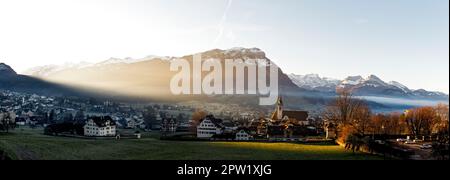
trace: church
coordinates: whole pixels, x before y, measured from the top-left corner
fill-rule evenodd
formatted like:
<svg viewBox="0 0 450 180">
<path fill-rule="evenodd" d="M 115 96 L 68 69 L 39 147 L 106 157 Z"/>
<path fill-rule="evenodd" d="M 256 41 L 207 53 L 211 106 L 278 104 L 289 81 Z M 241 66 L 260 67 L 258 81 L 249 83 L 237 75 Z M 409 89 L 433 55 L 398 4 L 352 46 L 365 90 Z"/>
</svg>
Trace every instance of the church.
<svg viewBox="0 0 450 180">
<path fill-rule="evenodd" d="M 270 117 L 263 122 L 262 122 L 260 127 L 258 127 L 258 132 L 263 132 L 261 129 L 265 130 L 269 139 L 280 139 L 278 138 L 287 139 L 295 139 L 307 136 L 309 133 L 307 127 L 309 125 L 308 116 L 309 116 L 307 111 L 299 111 L 285 110 L 282 97 L 279 97 L 277 103 L 276 107 Z"/>
<path fill-rule="evenodd" d="M 272 114 L 271 119 L 276 122 L 289 123 L 296 125 L 308 126 L 309 125 L 308 116 L 309 116 L 307 111 L 298 111 L 284 110 L 282 97 L 279 97 L 277 103 L 276 109 L 275 110 Z"/>
<path fill-rule="evenodd" d="M 257 124 L 256 131 L 258 136 L 262 136 L 266 137 L 270 139 L 295 139 L 307 136 L 315 133 L 307 129 L 310 124 L 307 117 L 309 116 L 307 111 L 300 111 L 286 110 L 284 109 L 283 98 L 279 96 L 275 109 L 268 118 L 261 118 Z"/>
</svg>

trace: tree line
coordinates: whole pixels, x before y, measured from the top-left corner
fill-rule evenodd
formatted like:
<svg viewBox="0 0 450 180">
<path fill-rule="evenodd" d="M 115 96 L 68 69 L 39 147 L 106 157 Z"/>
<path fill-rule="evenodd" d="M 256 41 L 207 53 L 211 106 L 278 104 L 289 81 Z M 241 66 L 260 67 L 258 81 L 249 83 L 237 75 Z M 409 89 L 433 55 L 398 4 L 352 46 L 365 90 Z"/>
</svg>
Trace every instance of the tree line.
<svg viewBox="0 0 450 180">
<path fill-rule="evenodd" d="M 325 113 L 323 115 L 324 119 L 333 124 L 338 138 L 343 138 L 348 134 L 355 134 L 363 136 L 370 135 L 410 135 L 415 138 L 423 136 L 429 137 L 435 135 L 448 131 L 449 119 L 449 105 L 440 104 L 436 106 L 426 106 L 407 110 L 402 113 L 397 112 L 391 113 L 373 113 L 368 105 L 363 99 L 355 98 L 350 91 L 344 91 L 339 93 L 335 100 L 327 106 Z"/>
<path fill-rule="evenodd" d="M 442 104 L 434 106 L 419 107 L 407 110 L 401 113 L 373 113 L 367 103 L 362 99 L 354 97 L 350 91 L 341 91 L 338 95 L 327 107 L 323 115 L 324 118 L 333 130 L 336 135 L 337 143 L 346 144 L 348 149 L 359 150 L 362 146 L 367 145 L 369 141 L 374 140 L 376 136 L 392 137 L 401 135 L 406 136 L 410 136 L 411 138 L 437 142 L 448 145 L 449 129 L 449 106 Z"/>
</svg>

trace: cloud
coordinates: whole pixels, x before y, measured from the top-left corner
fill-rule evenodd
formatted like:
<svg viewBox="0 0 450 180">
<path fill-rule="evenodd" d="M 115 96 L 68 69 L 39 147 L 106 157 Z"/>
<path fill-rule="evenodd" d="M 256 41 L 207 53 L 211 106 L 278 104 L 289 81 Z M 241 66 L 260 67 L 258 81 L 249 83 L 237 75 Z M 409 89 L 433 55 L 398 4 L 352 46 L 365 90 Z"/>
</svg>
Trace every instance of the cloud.
<svg viewBox="0 0 450 180">
<path fill-rule="evenodd" d="M 224 34 L 225 29 L 225 25 L 227 20 L 229 9 L 231 8 L 233 1 L 234 0 L 228 0 L 227 6 L 225 10 L 221 20 L 218 27 L 219 31 L 217 36 L 214 40 L 213 42 L 213 46 L 215 46 L 223 36 Z"/>
</svg>

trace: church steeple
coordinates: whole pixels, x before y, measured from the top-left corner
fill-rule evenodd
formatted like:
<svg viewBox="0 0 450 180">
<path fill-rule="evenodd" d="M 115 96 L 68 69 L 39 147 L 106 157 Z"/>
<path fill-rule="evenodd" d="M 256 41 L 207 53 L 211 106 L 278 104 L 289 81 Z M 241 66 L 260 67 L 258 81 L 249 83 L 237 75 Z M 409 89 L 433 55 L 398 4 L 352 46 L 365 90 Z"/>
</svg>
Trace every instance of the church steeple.
<svg viewBox="0 0 450 180">
<path fill-rule="evenodd" d="M 283 118 L 283 101 L 281 95 L 278 99 L 277 103 L 277 107 L 276 111 L 277 117 L 276 116 L 277 120 L 282 120 Z"/>
<path fill-rule="evenodd" d="M 271 119 L 277 121 L 281 121 L 283 118 L 283 113 L 284 115 L 283 110 L 284 112 L 283 107 L 283 101 L 281 95 L 279 98 L 278 96 L 277 104 L 275 109 L 272 114 Z"/>
</svg>

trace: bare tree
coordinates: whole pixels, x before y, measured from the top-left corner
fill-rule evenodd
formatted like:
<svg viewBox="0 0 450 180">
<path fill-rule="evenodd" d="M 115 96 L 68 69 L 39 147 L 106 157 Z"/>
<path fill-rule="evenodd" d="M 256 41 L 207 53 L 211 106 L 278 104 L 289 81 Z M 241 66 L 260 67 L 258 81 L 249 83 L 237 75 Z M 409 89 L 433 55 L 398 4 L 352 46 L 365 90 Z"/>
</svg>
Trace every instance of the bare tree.
<svg viewBox="0 0 450 180">
<path fill-rule="evenodd" d="M 342 126 L 350 126 L 356 129 L 359 133 L 364 134 L 368 128 L 371 114 L 370 109 L 363 100 L 359 99 L 353 97 L 352 93 L 349 91 L 341 91 L 336 98 L 327 108 L 324 115 L 324 119 L 328 121 L 333 123 L 338 128 L 342 128 Z"/>
<path fill-rule="evenodd" d="M 447 131 L 449 128 L 449 106 L 444 104 L 440 104 L 435 107 L 435 110 L 437 121 L 434 127 L 433 126 L 433 131 L 436 133 L 438 133 L 442 131 Z"/>
<path fill-rule="evenodd" d="M 357 133 L 363 136 L 367 134 L 370 129 L 370 128 L 372 125 L 371 118 L 372 114 L 370 108 L 365 103 L 360 100 L 358 100 L 362 102 L 358 102 L 358 106 L 355 107 L 354 113 L 352 117 L 352 121 L 351 121 L 350 125 L 353 126 Z"/>
<path fill-rule="evenodd" d="M 385 127 L 386 131 L 387 134 L 394 135 L 400 135 L 405 133 L 407 129 L 407 128 L 406 124 L 402 121 L 401 120 L 401 114 L 399 113 L 392 113 L 388 115 L 388 119 Z"/>
<path fill-rule="evenodd" d="M 381 114 L 373 115 L 371 119 L 372 119 L 371 124 L 372 125 L 371 130 L 373 134 L 378 134 L 378 135 L 382 134 L 387 135 L 399 135 L 404 133 L 406 128 L 406 126 L 401 120 L 401 115 L 398 113 L 393 113 L 389 114 Z"/>
<path fill-rule="evenodd" d="M 341 91 L 336 98 L 327 108 L 323 117 L 329 124 L 331 123 L 334 128 L 335 134 L 339 143 L 345 143 L 347 149 L 351 149 L 357 151 L 363 146 L 364 142 L 368 142 L 366 136 L 372 129 L 372 123 L 371 118 L 372 114 L 369 107 L 364 100 L 353 97 L 352 93 L 349 91 Z"/>
<path fill-rule="evenodd" d="M 378 135 L 382 134 L 386 134 L 385 127 L 386 126 L 388 117 L 384 114 L 378 114 L 373 116 L 372 117 L 372 127 L 371 129 L 373 134 L 377 134 Z"/>
<path fill-rule="evenodd" d="M 405 115 L 405 120 L 411 133 L 416 137 L 423 135 L 431 135 L 433 131 L 433 128 L 438 120 L 436 114 L 436 112 L 433 107 L 420 107 L 422 108 L 417 108 L 410 110 L 407 111 Z"/>
</svg>

